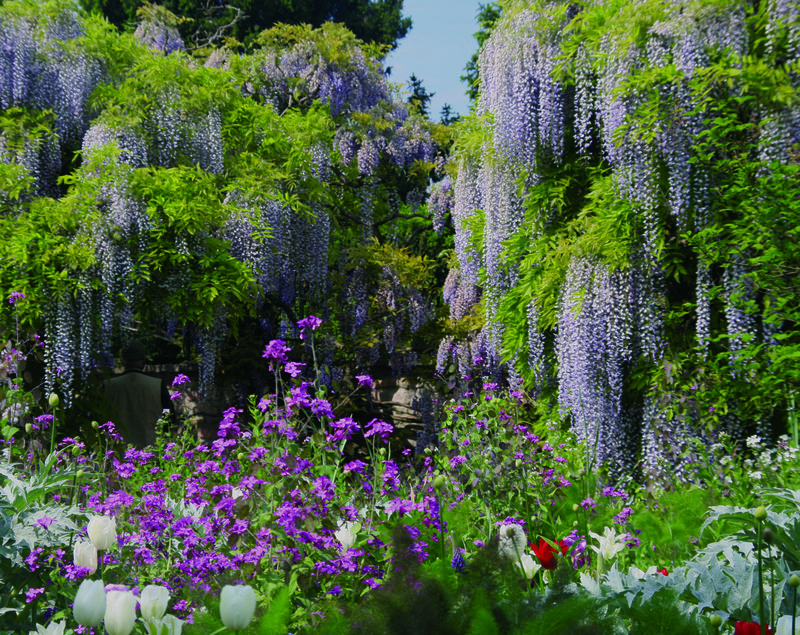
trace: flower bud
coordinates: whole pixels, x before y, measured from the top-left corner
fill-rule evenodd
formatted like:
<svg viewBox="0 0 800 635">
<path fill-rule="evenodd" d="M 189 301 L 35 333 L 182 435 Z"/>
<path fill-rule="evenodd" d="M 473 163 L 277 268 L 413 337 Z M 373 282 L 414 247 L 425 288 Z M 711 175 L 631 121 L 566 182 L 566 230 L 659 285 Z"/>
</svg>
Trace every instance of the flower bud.
<svg viewBox="0 0 800 635">
<path fill-rule="evenodd" d="M 251 623 L 256 607 L 256 598 L 254 590 L 248 585 L 239 585 L 235 586 L 227 585 L 222 588 L 220 599 L 220 617 L 223 624 L 226 628 L 236 631 L 245 629 Z"/>
<path fill-rule="evenodd" d="M 147 619 L 160 620 L 165 614 L 169 600 L 170 594 L 168 589 L 159 585 L 149 585 L 143 588 L 139 598 L 141 617 Z"/>
<path fill-rule="evenodd" d="M 106 597 L 104 587 L 102 580 L 96 580 L 84 579 L 81 583 L 75 596 L 73 607 L 73 615 L 76 621 L 83 626 L 94 627 L 99 626 L 104 616 L 106 608 Z"/>
<path fill-rule="evenodd" d="M 84 471 L 83 469 L 79 469 L 76 473 L 76 478 L 79 479 L 84 475 Z"/>
<path fill-rule="evenodd" d="M 49 394 L 48 398 L 48 402 L 49 406 L 54 408 L 58 406 L 59 404 L 59 398 L 58 394 L 54 392 Z"/>
<path fill-rule="evenodd" d="M 773 545 L 775 537 L 773 532 L 769 528 L 765 528 L 762 534 L 763 539 L 766 544 Z"/>
<path fill-rule="evenodd" d="M 91 423 L 91 425 L 94 430 L 98 430 L 99 428 L 99 423 L 95 420 L 94 419 Z"/>
<path fill-rule="evenodd" d="M 90 539 L 98 551 L 110 549 L 116 544 L 116 521 L 110 517 L 96 515 L 90 520 L 87 527 L 87 531 Z"/>
<path fill-rule="evenodd" d="M 137 600 L 131 591 L 112 590 L 107 593 L 106 600 L 106 608 L 104 618 L 104 622 L 105 628 L 109 635 L 129 635 L 133 629 L 136 619 L 136 608 Z"/>
<path fill-rule="evenodd" d="M 31 434 L 33 430 L 33 427 L 31 423 L 26 423 L 25 426 L 25 430 L 27 434 Z"/>
<path fill-rule="evenodd" d="M 437 475 L 433 482 L 434 489 L 438 492 L 442 490 L 446 482 L 444 476 L 440 474 L 441 475 Z"/>
<path fill-rule="evenodd" d="M 89 569 L 89 573 L 93 573 L 97 570 L 98 562 L 98 557 L 97 550 L 92 542 L 84 541 L 79 541 L 74 545 L 73 558 L 73 563 L 77 566 Z"/>
<path fill-rule="evenodd" d="M 789 581 L 789 585 L 793 588 L 797 589 L 800 585 L 800 577 L 796 574 L 792 574 L 790 577 Z"/>
<path fill-rule="evenodd" d="M 764 521 L 767 517 L 767 509 L 762 505 L 756 508 L 754 512 L 754 516 L 757 521 Z"/>
<path fill-rule="evenodd" d="M 573 504 L 572 508 L 574 512 L 578 512 L 580 510 L 580 506 L 576 503 L 574 504 Z"/>
<path fill-rule="evenodd" d="M 709 620 L 711 626 L 715 628 L 719 628 L 722 624 L 722 617 L 718 614 L 714 613 L 716 614 L 712 614 Z"/>
</svg>

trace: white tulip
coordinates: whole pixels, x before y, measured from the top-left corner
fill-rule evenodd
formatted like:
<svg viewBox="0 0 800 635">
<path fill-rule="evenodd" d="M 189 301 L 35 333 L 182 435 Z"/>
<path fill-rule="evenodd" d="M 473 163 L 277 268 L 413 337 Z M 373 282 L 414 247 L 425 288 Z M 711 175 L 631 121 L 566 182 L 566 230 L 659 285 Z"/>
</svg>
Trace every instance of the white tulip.
<svg viewBox="0 0 800 635">
<path fill-rule="evenodd" d="M 95 515 L 91 518 L 88 524 L 87 530 L 90 540 L 98 551 L 110 549 L 115 545 L 117 540 L 116 531 L 116 521 L 112 517 Z"/>
<path fill-rule="evenodd" d="M 155 619 L 145 620 L 145 627 L 149 635 L 181 635 L 182 627 L 184 622 L 173 615 L 164 615 L 161 619 Z"/>
<path fill-rule="evenodd" d="M 165 614 L 169 600 L 170 594 L 168 589 L 162 586 L 156 585 L 149 585 L 142 589 L 139 599 L 141 616 L 146 619 L 161 619 Z"/>
<path fill-rule="evenodd" d="M 96 627 L 100 624 L 103 619 L 106 609 L 106 596 L 102 580 L 96 580 L 84 579 L 81 583 L 75 597 L 73 607 L 73 615 L 76 621 L 83 626 Z"/>
<path fill-rule="evenodd" d="M 97 569 L 98 563 L 98 555 L 97 550 L 93 543 L 88 541 L 78 541 L 74 546 L 73 557 L 73 561 L 76 566 L 82 567 L 88 569 L 90 573 L 94 573 Z"/>
<path fill-rule="evenodd" d="M 536 573 L 541 567 L 542 565 L 535 561 L 528 553 L 520 555 L 520 565 L 523 570 L 525 577 L 529 579 L 532 579 Z"/>
<path fill-rule="evenodd" d="M 52 622 L 46 627 L 36 624 L 37 631 L 30 631 L 28 635 L 63 635 L 65 630 L 65 621 L 59 622 Z"/>
<path fill-rule="evenodd" d="M 245 629 L 252 619 L 256 608 L 256 596 L 254 590 L 248 585 L 239 585 L 235 586 L 227 585 L 222 588 L 220 599 L 220 618 L 226 628 L 236 631 Z"/>
<path fill-rule="evenodd" d="M 355 543 L 358 532 L 361 524 L 352 522 L 343 522 L 334 534 L 336 538 L 342 545 L 346 549 L 351 548 Z"/>
<path fill-rule="evenodd" d="M 105 628 L 109 635 L 129 635 L 133 629 L 136 619 L 136 611 L 137 599 L 132 592 L 128 591 L 112 590 L 107 593 L 105 614 L 104 621 Z"/>
</svg>

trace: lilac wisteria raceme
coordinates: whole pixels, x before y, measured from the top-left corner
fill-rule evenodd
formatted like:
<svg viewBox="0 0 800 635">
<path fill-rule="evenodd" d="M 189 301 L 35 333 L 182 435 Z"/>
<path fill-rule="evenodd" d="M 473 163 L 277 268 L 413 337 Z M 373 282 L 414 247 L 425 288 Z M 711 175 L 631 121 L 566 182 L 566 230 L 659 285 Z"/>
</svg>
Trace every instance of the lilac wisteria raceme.
<svg viewBox="0 0 800 635">
<path fill-rule="evenodd" d="M 55 115 L 55 130 L 63 144 L 70 144 L 80 140 L 89 124 L 88 98 L 104 77 L 103 62 L 95 56 L 86 53 L 73 44 L 85 34 L 79 14 L 73 9 L 66 9 L 56 12 L 50 11 L 29 15 L 8 4 L 0 14 L 0 40 L 2 47 L 0 58 L 0 108 L 26 107 L 42 110 L 51 109 Z"/>
<path fill-rule="evenodd" d="M 559 404 L 563 411 L 569 413 L 574 433 L 586 446 L 594 459 L 600 463 L 608 462 L 611 473 L 619 475 L 629 472 L 633 465 L 638 448 L 635 415 L 627 411 L 622 400 L 626 372 L 648 343 L 640 338 L 654 329 L 646 324 L 651 318 L 647 309 L 655 300 L 641 280 L 641 273 L 634 271 L 610 271 L 605 264 L 576 258 L 570 265 L 561 293 L 556 341 Z"/>
<path fill-rule="evenodd" d="M 518 11 L 500 28 L 495 28 L 481 50 L 479 61 L 481 84 L 479 111 L 493 115 L 492 137 L 495 150 L 501 157 L 513 160 L 527 169 L 536 169 L 538 160 L 559 161 L 563 153 L 564 108 L 565 104 L 564 89 L 553 73 L 560 52 L 559 41 L 561 31 L 568 21 L 566 10 L 561 11 L 552 4 L 542 12 L 535 9 Z"/>
</svg>

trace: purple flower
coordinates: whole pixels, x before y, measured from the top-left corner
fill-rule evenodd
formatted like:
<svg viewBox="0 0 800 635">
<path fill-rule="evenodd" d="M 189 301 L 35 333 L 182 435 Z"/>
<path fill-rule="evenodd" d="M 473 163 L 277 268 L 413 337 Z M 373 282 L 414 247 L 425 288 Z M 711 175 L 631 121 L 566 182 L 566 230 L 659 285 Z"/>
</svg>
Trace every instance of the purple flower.
<svg viewBox="0 0 800 635">
<path fill-rule="evenodd" d="M 186 375 L 181 373 L 181 374 L 176 375 L 171 385 L 174 386 L 178 386 L 186 383 L 190 383 L 191 379 Z"/>
<path fill-rule="evenodd" d="M 581 506 L 588 511 L 594 511 L 597 504 L 593 498 L 590 497 L 585 499 L 581 502 Z"/>
<path fill-rule="evenodd" d="M 46 529 L 51 525 L 56 522 L 53 518 L 47 516 L 43 516 L 36 521 L 36 524 Z"/>
<path fill-rule="evenodd" d="M 269 342 L 266 346 L 262 357 L 280 362 L 285 362 L 287 359 L 286 354 L 291 350 L 282 339 L 276 339 Z"/>
<path fill-rule="evenodd" d="M 311 328 L 312 331 L 317 329 L 322 323 L 322 319 L 312 315 L 309 316 L 298 321 L 297 324 L 301 329 L 300 334 L 300 338 L 304 340 L 305 332 L 305 328 Z"/>
<path fill-rule="evenodd" d="M 357 375 L 356 378 L 359 387 L 366 386 L 372 388 L 374 387 L 374 380 L 370 376 L 365 374 L 366 375 Z"/>
<path fill-rule="evenodd" d="M 386 442 L 389 436 L 393 431 L 393 427 L 392 425 L 374 418 L 373 420 L 366 425 L 367 430 L 364 434 L 365 438 L 377 434 Z"/>
<path fill-rule="evenodd" d="M 614 516 L 614 520 L 615 524 L 624 524 L 628 522 L 632 513 L 632 507 L 624 507 L 618 515 Z"/>
<path fill-rule="evenodd" d="M 465 462 L 466 462 L 467 458 L 465 456 L 461 455 L 457 455 L 450 458 L 450 465 L 451 469 Z"/>
<path fill-rule="evenodd" d="M 345 472 L 349 472 L 354 471 L 360 474 L 364 474 L 364 471 L 368 464 L 360 460 L 357 459 L 352 461 L 345 464 L 343 469 Z"/>
<path fill-rule="evenodd" d="M 299 376 L 303 371 L 303 367 L 307 364 L 296 362 L 286 362 L 284 369 L 291 377 L 295 378 Z"/>
<path fill-rule="evenodd" d="M 332 435 L 329 435 L 329 440 L 336 441 L 350 439 L 354 433 L 358 431 L 359 427 L 358 423 L 354 421 L 351 417 L 344 417 L 336 421 L 330 423 L 331 427 L 337 431 Z"/>
<path fill-rule="evenodd" d="M 38 596 L 44 592 L 44 588 L 30 588 L 26 593 L 26 602 L 29 603 L 36 599 Z"/>
<path fill-rule="evenodd" d="M 17 301 L 25 298 L 26 297 L 24 293 L 14 291 L 10 295 L 8 299 L 9 304 L 13 304 Z"/>
<path fill-rule="evenodd" d="M 44 414 L 33 418 L 37 425 L 33 425 L 33 428 L 37 430 L 45 430 L 49 427 L 53 420 L 53 415 L 49 414 Z"/>
<path fill-rule="evenodd" d="M 171 394 L 170 395 L 170 400 L 174 401 L 178 400 L 183 396 L 181 392 L 177 391 L 176 391 Z"/>
<path fill-rule="evenodd" d="M 334 414 L 330 402 L 321 398 L 314 398 L 311 403 L 311 411 L 318 417 L 324 417 L 333 418 Z"/>
</svg>

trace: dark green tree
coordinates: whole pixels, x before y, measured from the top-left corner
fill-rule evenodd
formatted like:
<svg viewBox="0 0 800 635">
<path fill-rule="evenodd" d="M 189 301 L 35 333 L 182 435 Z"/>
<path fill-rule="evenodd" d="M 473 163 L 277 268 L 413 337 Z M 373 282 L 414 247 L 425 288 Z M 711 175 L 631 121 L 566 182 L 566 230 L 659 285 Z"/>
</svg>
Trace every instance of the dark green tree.
<svg viewBox="0 0 800 635">
<path fill-rule="evenodd" d="M 453 110 L 452 106 L 448 103 L 445 103 L 442 107 L 440 114 L 440 122 L 444 125 L 451 125 L 459 121 L 461 117 L 459 113 Z"/>
<path fill-rule="evenodd" d="M 382 44 L 394 49 L 411 27 L 411 19 L 402 15 L 403 0 L 310 0 L 299 2 L 288 0 L 233 0 L 227 3 L 216 0 L 163 0 L 160 4 L 176 15 L 185 19 L 180 26 L 181 34 L 188 48 L 218 44 L 227 36 L 248 44 L 257 33 L 278 23 L 293 24 L 307 24 L 317 27 L 328 21 L 343 23 L 362 41 Z M 119 27 L 133 24 L 137 18 L 137 10 L 145 4 L 145 0 L 80 0 L 87 10 L 105 15 L 108 20 Z"/>
<path fill-rule="evenodd" d="M 411 93 L 407 100 L 408 103 L 415 108 L 422 115 L 427 117 L 429 114 L 428 110 L 431 100 L 435 93 L 429 93 L 423 84 L 422 80 L 418 78 L 412 73 L 408 82 Z"/>
</svg>

